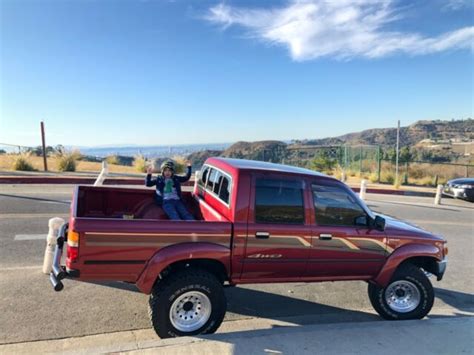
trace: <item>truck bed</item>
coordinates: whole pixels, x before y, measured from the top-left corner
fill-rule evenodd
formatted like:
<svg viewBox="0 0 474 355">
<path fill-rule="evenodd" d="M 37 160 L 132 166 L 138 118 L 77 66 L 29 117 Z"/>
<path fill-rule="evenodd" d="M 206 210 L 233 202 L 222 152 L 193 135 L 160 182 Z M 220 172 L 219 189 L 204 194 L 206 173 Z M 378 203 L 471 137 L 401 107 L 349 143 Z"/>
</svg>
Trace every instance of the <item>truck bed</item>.
<svg viewBox="0 0 474 355">
<path fill-rule="evenodd" d="M 146 265 L 155 253 L 168 246 L 186 243 L 213 243 L 230 249 L 232 230 L 232 224 L 205 202 L 188 192 L 183 192 L 183 199 L 188 209 L 195 217 L 197 221 L 173 221 L 168 219 L 161 208 L 154 204 L 154 190 L 127 188 L 79 186 L 74 193 L 69 229 L 79 233 L 79 257 L 77 261 L 69 264 L 67 268 L 80 270 L 80 279 L 89 280 L 118 280 L 135 282 Z"/>
</svg>

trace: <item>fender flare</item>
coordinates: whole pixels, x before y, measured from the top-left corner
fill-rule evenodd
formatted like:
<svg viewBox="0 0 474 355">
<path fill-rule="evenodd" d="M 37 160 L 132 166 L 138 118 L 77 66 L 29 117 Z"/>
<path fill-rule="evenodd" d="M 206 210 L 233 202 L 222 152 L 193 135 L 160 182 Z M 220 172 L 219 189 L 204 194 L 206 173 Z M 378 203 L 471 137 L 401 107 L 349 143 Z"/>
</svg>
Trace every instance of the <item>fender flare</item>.
<svg viewBox="0 0 474 355">
<path fill-rule="evenodd" d="M 371 281 L 382 287 L 387 286 L 394 273 L 400 264 L 406 260 L 413 257 L 430 257 L 434 258 L 439 261 L 442 259 L 441 252 L 439 248 L 433 245 L 429 244 L 410 244 L 401 247 L 397 249 L 389 256 L 384 265 L 377 276 Z"/>
<path fill-rule="evenodd" d="M 157 278 L 162 271 L 169 265 L 182 260 L 192 260 L 201 259 L 214 260 L 222 263 L 228 275 L 230 275 L 230 256 L 231 252 L 229 248 L 217 244 L 204 242 L 200 243 L 192 242 L 176 244 L 163 248 L 156 252 L 146 265 L 136 282 L 136 286 L 145 294 L 150 294 Z"/>
</svg>

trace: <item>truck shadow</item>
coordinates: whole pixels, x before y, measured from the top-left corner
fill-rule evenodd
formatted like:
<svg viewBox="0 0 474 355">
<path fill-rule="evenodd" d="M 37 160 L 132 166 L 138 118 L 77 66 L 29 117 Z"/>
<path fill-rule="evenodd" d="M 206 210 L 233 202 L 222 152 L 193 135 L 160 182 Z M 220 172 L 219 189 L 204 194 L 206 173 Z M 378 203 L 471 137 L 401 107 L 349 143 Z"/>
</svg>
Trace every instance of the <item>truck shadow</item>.
<svg viewBox="0 0 474 355">
<path fill-rule="evenodd" d="M 377 321 L 382 319 L 377 314 L 359 310 L 353 310 L 326 305 L 289 296 L 268 292 L 241 287 L 226 287 L 225 291 L 227 299 L 227 313 L 226 320 L 242 319 L 242 316 L 249 317 L 255 317 L 279 320 L 283 319 L 289 322 L 300 325 L 309 324 L 342 323 L 340 322 L 358 322 Z M 474 311 L 474 295 L 457 291 L 439 288 L 435 288 L 435 297 L 459 311 L 464 312 L 470 312 Z M 121 282 L 88 282 L 98 285 L 128 291 L 141 293 L 134 284 Z"/>
<path fill-rule="evenodd" d="M 435 294 L 436 298 L 440 299 L 445 303 L 455 308 L 460 311 L 469 312 L 474 312 L 474 295 L 457 291 L 444 289 L 440 288 L 435 288 Z"/>
<path fill-rule="evenodd" d="M 305 324 L 326 323 L 372 321 L 381 319 L 377 315 L 361 311 L 356 311 L 322 304 L 279 294 L 245 288 L 235 287 L 230 288 L 226 288 L 228 320 L 234 318 L 241 319 L 241 317 L 234 315 L 275 319 L 284 319 L 292 323 L 301 325 Z"/>
</svg>

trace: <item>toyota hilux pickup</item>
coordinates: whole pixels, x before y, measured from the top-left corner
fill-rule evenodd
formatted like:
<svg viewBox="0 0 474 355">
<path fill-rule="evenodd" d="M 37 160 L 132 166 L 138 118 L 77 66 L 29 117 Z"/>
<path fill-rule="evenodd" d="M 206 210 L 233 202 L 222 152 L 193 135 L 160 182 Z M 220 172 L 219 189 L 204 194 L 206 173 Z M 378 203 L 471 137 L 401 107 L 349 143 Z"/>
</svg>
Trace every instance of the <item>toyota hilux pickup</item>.
<svg viewBox="0 0 474 355">
<path fill-rule="evenodd" d="M 429 313 L 434 301 L 434 290 L 428 277 L 431 273 L 441 280 L 446 268 L 448 248 L 444 239 L 414 225 L 372 212 L 360 198 L 345 184 L 331 177 L 306 169 L 283 165 L 239 159 L 209 158 L 198 174 L 192 191 L 183 192 L 182 199 L 195 221 L 168 220 L 162 209 L 154 203 L 155 191 L 147 189 L 83 186 L 77 186 L 73 194 L 70 219 L 59 231 L 50 281 L 57 292 L 63 288 L 63 279 L 86 281 L 122 281 L 132 283 L 142 292 L 149 295 L 149 312 L 152 326 L 161 338 L 210 333 L 215 332 L 223 320 L 226 310 L 225 286 L 260 283 L 307 282 L 360 280 L 368 282 L 368 296 L 374 308 L 383 318 L 391 320 L 420 319 Z"/>
</svg>

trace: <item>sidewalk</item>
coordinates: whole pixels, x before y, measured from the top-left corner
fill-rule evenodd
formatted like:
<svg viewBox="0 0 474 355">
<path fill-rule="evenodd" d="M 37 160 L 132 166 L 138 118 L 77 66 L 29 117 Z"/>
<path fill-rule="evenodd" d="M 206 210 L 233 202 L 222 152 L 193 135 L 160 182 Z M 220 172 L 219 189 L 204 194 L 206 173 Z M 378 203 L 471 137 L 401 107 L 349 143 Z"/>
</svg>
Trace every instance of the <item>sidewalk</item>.
<svg viewBox="0 0 474 355">
<path fill-rule="evenodd" d="M 271 320 L 259 319 L 244 320 L 224 323 L 219 333 L 205 336 L 174 338 L 161 340 L 150 330 L 140 330 L 57 340 L 23 343 L 0 346 L 0 354 L 62 353 L 67 354 L 108 354 L 112 353 L 135 354 L 273 354 L 382 354 L 386 355 L 413 354 L 474 354 L 474 317 L 447 317 L 439 316 L 431 319 L 408 321 L 376 321 L 356 323 L 339 323 L 296 326 L 290 323 L 272 320 L 269 329 L 253 329 L 249 329 L 248 323 L 260 322 L 256 327 L 260 328 Z M 244 330 L 239 330 L 243 325 L 238 322 L 247 324 Z"/>
</svg>

